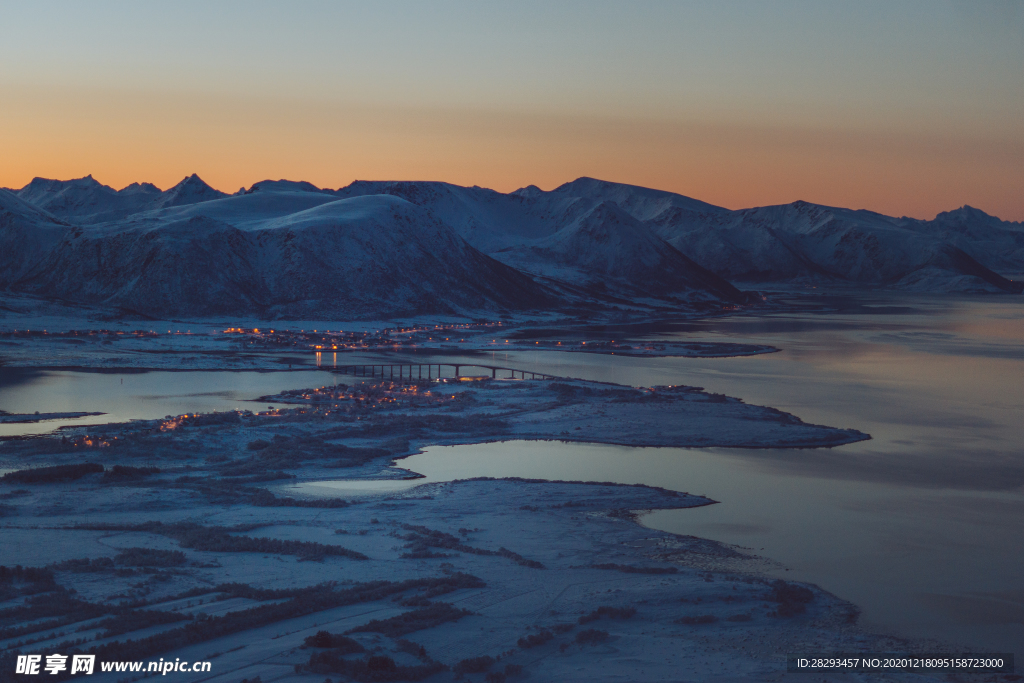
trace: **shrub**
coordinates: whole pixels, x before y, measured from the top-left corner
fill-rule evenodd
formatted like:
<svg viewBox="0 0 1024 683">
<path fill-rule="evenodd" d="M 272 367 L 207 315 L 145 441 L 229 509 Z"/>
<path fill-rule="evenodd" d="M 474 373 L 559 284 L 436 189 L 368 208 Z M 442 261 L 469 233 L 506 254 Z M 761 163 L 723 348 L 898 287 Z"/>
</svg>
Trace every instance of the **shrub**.
<svg viewBox="0 0 1024 683">
<path fill-rule="evenodd" d="M 24 483 L 50 483 L 76 480 L 89 474 L 104 472 L 104 467 L 96 463 L 82 463 L 29 469 L 10 472 L 0 477 L 0 481 Z"/>
<path fill-rule="evenodd" d="M 160 468 L 153 466 L 139 467 L 119 465 L 115 465 L 110 469 L 105 472 L 105 479 L 139 479 L 160 472 Z"/>
<path fill-rule="evenodd" d="M 487 671 L 496 661 L 493 657 L 486 655 L 465 659 L 460 661 L 453 667 L 453 671 L 460 674 L 473 673 L 481 673 Z"/>
<path fill-rule="evenodd" d="M 114 567 L 114 563 L 111 558 L 103 557 L 98 558 L 92 558 L 70 559 L 51 565 L 56 570 L 78 573 L 100 572 L 113 571 Z"/>
<path fill-rule="evenodd" d="M 609 636 L 608 632 L 595 629 L 588 629 L 578 632 L 575 639 L 578 644 L 595 644 L 603 642 L 607 640 Z"/>
<path fill-rule="evenodd" d="M 433 661 L 417 666 L 401 666 L 396 664 L 392 658 L 382 655 L 371 656 L 361 660 L 346 660 L 330 651 L 311 654 L 307 669 L 315 673 L 339 673 L 359 682 L 418 681 L 436 674 L 444 670 L 444 665 Z M 303 667 L 296 667 L 297 671 Z"/>
<path fill-rule="evenodd" d="M 792 617 L 804 613 L 807 604 L 813 601 L 814 595 L 812 591 L 805 587 L 788 583 L 780 579 L 775 581 L 771 584 L 772 592 L 767 599 L 779 603 L 774 615 L 781 617 Z"/>
<path fill-rule="evenodd" d="M 628 573 L 651 574 L 674 574 L 678 572 L 677 567 L 661 567 L 643 566 L 625 565 L 609 563 L 591 565 L 593 569 L 612 570 Z"/>
<path fill-rule="evenodd" d="M 520 648 L 525 649 L 541 646 L 554 638 L 554 634 L 550 631 L 545 629 L 535 634 L 529 634 L 522 638 L 518 639 L 517 643 Z"/>
<path fill-rule="evenodd" d="M 348 507 L 349 503 L 342 499 L 319 499 L 299 500 L 289 497 L 278 497 L 266 489 L 258 489 L 249 500 L 250 504 L 262 507 L 294 507 L 317 508 L 339 508 Z M 285 473 L 268 473 L 267 477 L 280 478 L 293 478 Z M 270 479 L 255 475 L 261 481 Z M 258 479 L 252 479 L 254 483 Z"/>
<path fill-rule="evenodd" d="M 341 634 L 332 634 L 326 631 L 319 631 L 315 635 L 305 638 L 305 645 L 309 647 L 322 648 L 333 648 L 336 654 L 340 655 L 365 652 L 365 648 L 358 642 Z"/>
<path fill-rule="evenodd" d="M 407 653 L 424 660 L 429 659 L 426 651 L 423 646 L 411 641 L 403 639 L 397 639 L 395 642 L 398 651 Z"/>
<path fill-rule="evenodd" d="M 394 638 L 416 631 L 436 626 L 440 624 L 458 620 L 472 613 L 467 610 L 456 608 L 449 603 L 439 602 L 424 608 L 415 610 L 385 620 L 373 620 L 362 626 L 350 630 L 345 633 L 375 632 Z"/>
<path fill-rule="evenodd" d="M 183 552 L 175 550 L 165 550 L 142 548 L 126 548 L 113 558 L 113 562 L 118 565 L 140 567 L 162 567 L 179 566 L 185 564 L 187 559 Z"/>
<path fill-rule="evenodd" d="M 182 547 L 196 550 L 214 552 L 255 552 L 288 555 L 295 555 L 305 560 L 321 559 L 326 556 L 338 556 L 361 560 L 369 559 L 364 554 L 335 545 L 328 545 L 312 542 L 274 539 L 261 537 L 257 538 L 232 535 L 230 529 L 222 527 L 205 527 L 190 523 L 162 524 L 157 522 L 135 526 L 134 530 L 146 531 L 163 535 L 176 539 Z"/>
</svg>

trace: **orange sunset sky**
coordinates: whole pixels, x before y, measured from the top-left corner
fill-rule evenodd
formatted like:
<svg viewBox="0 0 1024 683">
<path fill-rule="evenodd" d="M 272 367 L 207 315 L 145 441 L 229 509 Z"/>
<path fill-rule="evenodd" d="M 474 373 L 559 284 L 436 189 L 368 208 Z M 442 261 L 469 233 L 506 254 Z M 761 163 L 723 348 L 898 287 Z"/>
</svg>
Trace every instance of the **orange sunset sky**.
<svg viewBox="0 0 1024 683">
<path fill-rule="evenodd" d="M 1024 220 L 1024 11 L 1020 2 L 936 2 L 492 3 L 217 3 L 136 4 L 115 2 L 12 4 L 3 9 L 9 39 L 0 42 L 0 187 L 19 188 L 36 176 L 66 179 L 88 174 L 116 188 L 142 180 L 167 188 L 193 172 L 228 193 L 266 178 L 302 179 L 333 189 L 357 179 L 432 179 L 509 191 L 531 183 L 547 190 L 582 175 L 670 190 L 734 209 L 801 200 L 925 218 L 967 203 L 1009 220 Z"/>
</svg>

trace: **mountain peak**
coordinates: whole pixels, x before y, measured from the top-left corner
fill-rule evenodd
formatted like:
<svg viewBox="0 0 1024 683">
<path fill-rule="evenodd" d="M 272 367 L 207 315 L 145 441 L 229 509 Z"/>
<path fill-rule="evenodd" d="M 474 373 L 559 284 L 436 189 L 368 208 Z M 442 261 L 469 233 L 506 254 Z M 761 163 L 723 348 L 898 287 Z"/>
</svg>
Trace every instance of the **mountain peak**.
<svg viewBox="0 0 1024 683">
<path fill-rule="evenodd" d="M 107 187 L 97 181 L 96 181 L 91 174 L 80 178 L 67 180 L 61 180 L 39 177 L 35 177 L 25 186 L 20 191 L 42 190 L 52 192 L 58 192 L 68 188 L 84 189 L 93 188 L 100 188 Z"/>
<path fill-rule="evenodd" d="M 176 187 L 181 186 L 194 186 L 213 189 L 195 173 L 193 173 L 182 180 Z"/>
<path fill-rule="evenodd" d="M 145 182 L 142 183 L 134 182 L 118 191 L 119 194 L 129 195 L 140 194 L 158 194 L 162 192 L 158 187 L 151 183 Z"/>
<path fill-rule="evenodd" d="M 968 219 L 983 220 L 994 218 L 982 210 L 973 207 L 966 204 L 959 208 L 951 211 L 941 212 L 936 216 L 935 220 L 949 219 L 956 220 L 966 220 Z"/>
<path fill-rule="evenodd" d="M 544 194 L 543 190 L 533 184 L 520 188 L 510 193 L 512 195 L 528 198 L 532 198 L 540 196 Z"/>
<path fill-rule="evenodd" d="M 291 192 L 309 192 L 322 193 L 324 190 L 306 181 L 294 181 L 282 179 L 276 180 L 271 180 L 267 179 L 253 184 L 249 189 L 243 193 L 250 194 L 258 191 Z"/>
<path fill-rule="evenodd" d="M 197 174 L 193 173 L 168 190 L 162 193 L 166 198 L 159 203 L 159 207 L 168 207 L 189 204 L 221 198 L 228 195 L 213 188 L 202 180 Z"/>
</svg>

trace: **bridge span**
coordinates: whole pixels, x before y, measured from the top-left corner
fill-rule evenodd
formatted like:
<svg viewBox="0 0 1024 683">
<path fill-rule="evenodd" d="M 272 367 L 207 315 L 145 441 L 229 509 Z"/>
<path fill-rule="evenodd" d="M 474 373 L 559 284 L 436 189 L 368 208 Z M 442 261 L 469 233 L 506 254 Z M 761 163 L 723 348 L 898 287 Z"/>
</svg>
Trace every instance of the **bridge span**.
<svg viewBox="0 0 1024 683">
<path fill-rule="evenodd" d="M 559 377 L 548 374 L 492 365 L 465 363 L 452 364 L 444 363 L 421 364 L 409 363 L 397 363 L 393 364 L 373 364 L 351 365 L 337 367 L 332 372 L 360 377 L 380 377 L 384 379 L 409 380 L 450 378 L 455 379 L 467 379 L 481 375 L 464 375 L 462 368 L 480 368 L 489 370 L 493 379 L 499 378 L 499 373 L 503 374 L 503 379 L 559 379 Z M 451 374 L 444 378 L 442 368 L 451 368 Z"/>
</svg>

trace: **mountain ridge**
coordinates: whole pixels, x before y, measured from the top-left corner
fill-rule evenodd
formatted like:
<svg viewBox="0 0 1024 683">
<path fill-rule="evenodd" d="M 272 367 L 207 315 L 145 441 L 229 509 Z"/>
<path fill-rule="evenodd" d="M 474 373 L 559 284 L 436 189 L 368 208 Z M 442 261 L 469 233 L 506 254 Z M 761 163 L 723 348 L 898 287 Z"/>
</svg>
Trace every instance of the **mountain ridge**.
<svg viewBox="0 0 1024 683">
<path fill-rule="evenodd" d="M 666 191 L 582 177 L 547 192 L 531 185 L 508 193 L 435 181 L 357 181 L 332 191 L 304 181 L 264 180 L 231 195 L 215 190 L 193 173 L 168 190 L 137 182 L 116 191 L 88 176 L 67 181 L 36 178 L 18 191 L 0 190 L 0 236 L 10 248 L 0 259 L 0 288 L 163 315 L 222 315 L 238 312 L 268 316 L 303 315 L 320 310 L 340 315 L 365 315 L 387 311 L 447 313 L 621 306 L 630 302 L 686 309 L 753 303 L 761 297 L 740 291 L 732 282 L 755 284 L 815 282 L 922 291 L 1024 291 L 1024 285 L 996 272 L 1024 273 L 1024 224 L 1004 221 L 965 204 L 929 221 L 805 202 L 732 210 Z"/>
</svg>

